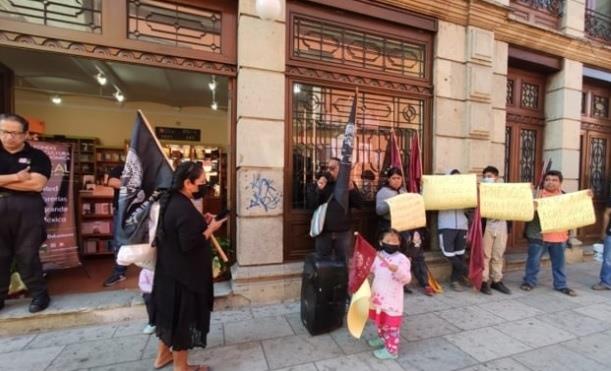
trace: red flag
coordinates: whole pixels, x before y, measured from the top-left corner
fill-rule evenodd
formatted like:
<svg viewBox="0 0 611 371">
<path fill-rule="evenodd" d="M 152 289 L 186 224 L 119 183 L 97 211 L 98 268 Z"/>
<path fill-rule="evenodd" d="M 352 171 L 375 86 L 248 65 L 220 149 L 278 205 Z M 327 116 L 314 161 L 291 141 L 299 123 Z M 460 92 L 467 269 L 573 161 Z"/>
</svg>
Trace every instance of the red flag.
<svg viewBox="0 0 611 371">
<path fill-rule="evenodd" d="M 376 256 L 376 250 L 358 233 L 355 240 L 354 250 L 349 266 L 349 285 L 348 290 L 351 295 L 356 292 L 368 276 Z"/>
<path fill-rule="evenodd" d="M 417 132 L 412 135 L 409 168 L 408 174 L 409 180 L 408 187 L 408 191 L 414 193 L 420 193 L 420 187 L 422 176 L 422 164 L 420 156 L 420 147 L 418 134 Z"/>
<path fill-rule="evenodd" d="M 469 278 L 471 282 L 478 291 L 481 289 L 483 279 L 484 261 L 482 227 L 481 216 L 479 206 L 475 210 L 471 226 L 468 232 L 467 238 L 467 242 L 470 246 L 471 252 L 470 251 L 469 272 Z"/>
<path fill-rule="evenodd" d="M 395 167 L 401 169 L 402 173 L 404 171 L 401 156 L 400 150 L 398 145 L 396 136 L 394 132 L 394 131 L 391 132 L 390 141 L 390 165 L 391 167 Z"/>
</svg>

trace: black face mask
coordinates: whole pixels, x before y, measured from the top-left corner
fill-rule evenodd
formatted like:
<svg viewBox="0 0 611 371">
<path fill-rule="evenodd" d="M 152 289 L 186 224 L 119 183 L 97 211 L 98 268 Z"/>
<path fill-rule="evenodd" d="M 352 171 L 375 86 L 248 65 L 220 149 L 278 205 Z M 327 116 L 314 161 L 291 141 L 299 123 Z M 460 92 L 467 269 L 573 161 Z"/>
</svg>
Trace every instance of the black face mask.
<svg viewBox="0 0 611 371">
<path fill-rule="evenodd" d="M 398 251 L 400 245 L 389 244 L 382 242 L 381 244 L 383 251 L 384 251 L 389 254 L 392 254 Z"/>
<path fill-rule="evenodd" d="M 200 184 L 198 187 L 198 191 L 193 193 L 192 194 L 193 198 L 196 200 L 203 198 L 206 193 L 207 193 L 209 188 L 207 184 Z"/>
</svg>

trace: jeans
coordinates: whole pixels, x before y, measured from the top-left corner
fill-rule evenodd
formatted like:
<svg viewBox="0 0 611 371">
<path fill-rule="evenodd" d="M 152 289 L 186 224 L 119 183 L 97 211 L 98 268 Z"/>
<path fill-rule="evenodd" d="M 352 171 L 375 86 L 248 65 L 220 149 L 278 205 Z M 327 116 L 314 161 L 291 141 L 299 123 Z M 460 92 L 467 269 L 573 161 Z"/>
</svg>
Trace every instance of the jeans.
<svg viewBox="0 0 611 371">
<path fill-rule="evenodd" d="M 610 288 L 611 288 L 611 235 L 607 235 L 604 241 L 603 260 L 601 268 L 600 276 L 600 280 L 602 284 Z"/>
<path fill-rule="evenodd" d="M 528 246 L 528 256 L 526 264 L 525 274 L 523 282 L 535 287 L 537 283 L 537 276 L 539 272 L 541 258 L 544 252 L 548 252 L 550 256 L 552 266 L 553 284 L 554 289 L 558 290 L 567 288 L 565 268 L 565 258 L 564 251 L 566 247 L 566 243 L 552 243 L 539 240 L 529 239 Z"/>
<path fill-rule="evenodd" d="M 116 262 L 119 250 L 120 250 L 120 246 L 117 245 L 114 239 L 109 241 L 109 242 L 114 253 L 115 263 L 113 267 L 113 275 L 125 275 L 127 271 L 128 267 L 120 265 Z"/>
</svg>

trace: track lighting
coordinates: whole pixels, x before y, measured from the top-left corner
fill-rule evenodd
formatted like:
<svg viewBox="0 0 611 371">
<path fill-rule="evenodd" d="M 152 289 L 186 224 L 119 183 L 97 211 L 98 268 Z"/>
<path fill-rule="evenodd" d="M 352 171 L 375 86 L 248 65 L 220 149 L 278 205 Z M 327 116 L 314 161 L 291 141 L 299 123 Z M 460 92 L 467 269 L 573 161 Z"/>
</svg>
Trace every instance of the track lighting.
<svg viewBox="0 0 611 371">
<path fill-rule="evenodd" d="M 101 72 L 97 72 L 99 73 L 94 77 L 101 86 L 105 86 L 107 83 L 107 79 L 105 75 Z"/>
<path fill-rule="evenodd" d="M 120 103 L 122 103 L 125 99 L 125 97 L 122 92 L 118 89 L 117 89 L 115 93 L 113 95 L 116 100 Z"/>
<path fill-rule="evenodd" d="M 62 99 L 59 95 L 55 95 L 51 97 L 51 102 L 56 105 L 58 105 L 62 103 Z"/>
<path fill-rule="evenodd" d="M 211 91 L 215 91 L 217 85 L 216 80 L 214 74 L 211 78 L 211 80 L 208 84 L 208 86 Z"/>
</svg>

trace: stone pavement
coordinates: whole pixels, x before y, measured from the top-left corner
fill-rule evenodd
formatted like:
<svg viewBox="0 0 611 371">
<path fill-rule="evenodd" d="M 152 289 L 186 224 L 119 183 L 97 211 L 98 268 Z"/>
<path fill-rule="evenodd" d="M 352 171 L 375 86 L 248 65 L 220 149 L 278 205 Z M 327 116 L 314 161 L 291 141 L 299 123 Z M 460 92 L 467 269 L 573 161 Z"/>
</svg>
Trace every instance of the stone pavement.
<svg viewBox="0 0 611 371">
<path fill-rule="evenodd" d="M 595 292 L 588 287 L 597 281 L 599 263 L 590 262 L 567 266 L 569 284 L 580 294 L 575 299 L 551 290 L 551 274 L 549 270 L 541 272 L 541 286 L 528 293 L 519 290 L 521 272 L 508 273 L 505 281 L 515 294 L 508 296 L 495 292 L 492 297 L 471 292 L 457 293 L 449 291 L 432 298 L 417 293 L 405 296 L 406 310 L 399 360 L 395 361 L 377 361 L 364 341 L 351 338 L 344 328 L 330 334 L 312 337 L 307 334 L 300 321 L 298 302 L 214 312 L 209 338 L 209 348 L 192 351 L 189 356 L 192 363 L 206 363 L 213 371 L 236 370 L 254 371 L 263 370 L 307 371 L 338 370 L 356 371 L 365 370 L 429 370 L 434 371 L 457 370 L 572 370 L 602 371 L 611 369 L 611 291 Z M 124 371 L 151 370 L 157 343 L 156 337 L 140 334 L 145 321 L 133 321 L 90 327 L 84 327 L 9 337 L 0 337 L 0 371 L 46 370 L 51 371 L 90 370 L 101 371 L 119 370 Z M 365 336 L 373 335 L 374 329 L 368 325 Z"/>
</svg>

